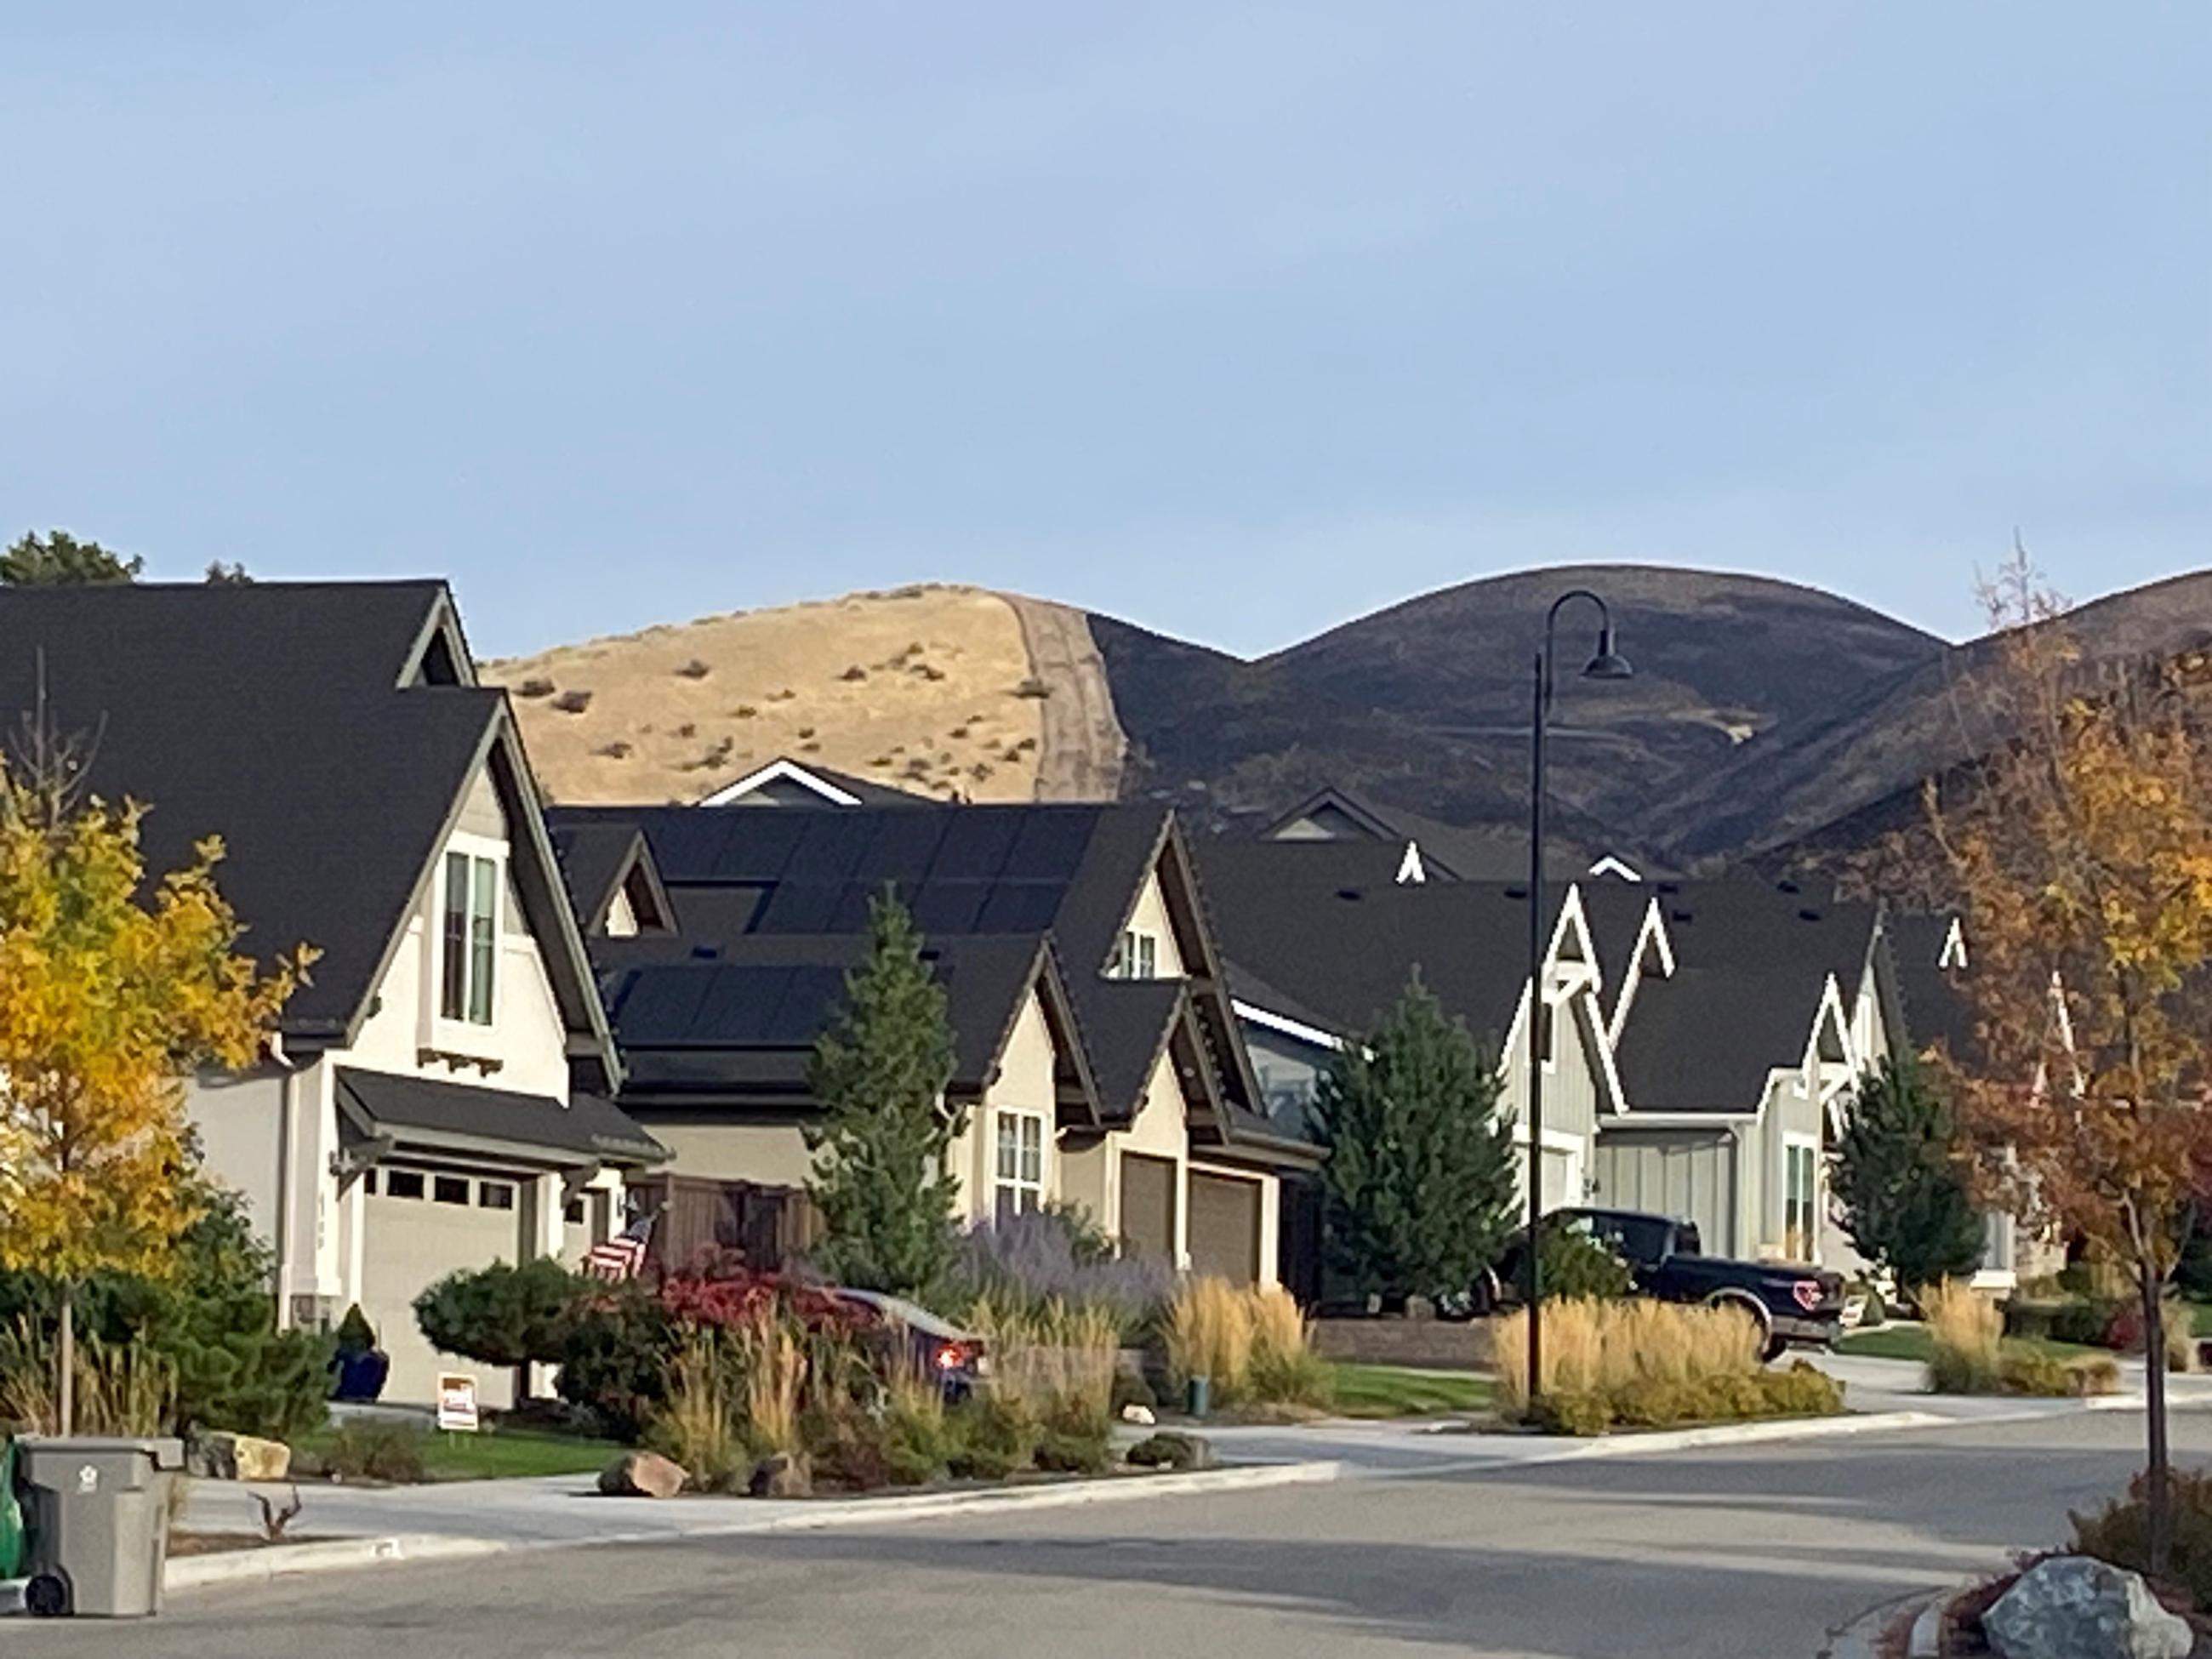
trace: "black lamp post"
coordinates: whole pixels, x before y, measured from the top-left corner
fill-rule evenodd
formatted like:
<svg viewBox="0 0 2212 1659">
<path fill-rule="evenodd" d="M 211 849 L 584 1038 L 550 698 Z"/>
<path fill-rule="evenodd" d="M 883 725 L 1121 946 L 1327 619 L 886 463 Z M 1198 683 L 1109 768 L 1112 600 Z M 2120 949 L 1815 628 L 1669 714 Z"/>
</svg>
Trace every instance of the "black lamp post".
<svg viewBox="0 0 2212 1659">
<path fill-rule="evenodd" d="M 1600 622 L 1595 652 L 1582 672 L 1583 678 L 1619 681 L 1632 677 L 1630 664 L 1615 652 L 1610 613 L 1603 600 L 1587 589 L 1575 589 L 1556 599 L 1547 613 L 1542 647 L 1535 660 L 1531 757 L 1528 914 L 1526 1126 L 1528 1138 L 1527 1174 L 1528 1243 L 1524 1260 L 1528 1397 L 1532 1403 L 1540 1396 L 1540 1221 L 1542 1211 L 1542 1062 L 1550 1025 L 1542 969 L 1545 950 L 1546 731 L 1553 697 L 1556 622 L 1560 611 L 1571 599 L 1586 599 L 1597 607 Z"/>
</svg>

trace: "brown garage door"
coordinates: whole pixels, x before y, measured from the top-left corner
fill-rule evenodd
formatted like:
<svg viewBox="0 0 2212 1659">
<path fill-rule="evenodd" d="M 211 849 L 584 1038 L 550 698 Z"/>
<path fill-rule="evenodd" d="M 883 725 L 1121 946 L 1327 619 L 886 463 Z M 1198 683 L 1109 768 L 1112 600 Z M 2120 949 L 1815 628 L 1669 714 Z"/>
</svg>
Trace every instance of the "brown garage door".
<svg viewBox="0 0 2212 1659">
<path fill-rule="evenodd" d="M 1239 1285 L 1258 1280 L 1261 1206 L 1259 1183 L 1192 1171 L 1190 1177 L 1189 1244 L 1194 1272 L 1224 1277 Z"/>
<path fill-rule="evenodd" d="M 1125 1152 L 1121 1158 L 1121 1239 L 1127 1255 L 1176 1266 L 1176 1199 L 1177 1165 L 1171 1160 Z"/>
</svg>

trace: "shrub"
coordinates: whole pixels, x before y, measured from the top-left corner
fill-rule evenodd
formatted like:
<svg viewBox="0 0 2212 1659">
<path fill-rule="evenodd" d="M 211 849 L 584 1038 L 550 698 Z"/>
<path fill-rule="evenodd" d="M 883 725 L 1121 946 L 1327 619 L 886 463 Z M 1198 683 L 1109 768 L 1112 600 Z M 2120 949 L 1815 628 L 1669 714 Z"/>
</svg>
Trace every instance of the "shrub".
<svg viewBox="0 0 2212 1659">
<path fill-rule="evenodd" d="M 1928 1386 L 1932 1392 L 1952 1394 L 1995 1393 L 2001 1384 L 2000 1347 L 2003 1320 L 1994 1302 L 1959 1281 L 1950 1280 L 1923 1290 L 1920 1297 L 1931 1344 L 1927 1369 Z"/>
<path fill-rule="evenodd" d="M 2123 1310 L 2123 1304 L 2092 1296 L 2073 1296 L 2057 1303 L 2053 1309 L 2047 1334 L 2053 1340 L 2081 1346 L 2111 1346 L 2116 1318 Z"/>
<path fill-rule="evenodd" d="M 352 1418 L 341 1424 L 322 1460 L 332 1474 L 349 1480 L 364 1480 L 394 1484 L 413 1484 L 424 1479 L 425 1431 L 409 1424 L 368 1418 Z"/>
<path fill-rule="evenodd" d="M 1242 1396 L 1248 1384 L 1254 1340 L 1251 1305 L 1227 1279 L 1210 1275 L 1187 1279 L 1168 1304 L 1164 1330 L 1170 1386 L 1179 1394 L 1198 1376 L 1210 1379 L 1212 1400 L 1226 1405 Z"/>
<path fill-rule="evenodd" d="M 878 1489 L 891 1483 L 892 1476 L 883 1419 L 853 1407 L 848 1401 L 810 1407 L 801 1419 L 801 1437 L 812 1462 L 816 1485 L 862 1491 Z"/>
<path fill-rule="evenodd" d="M 2007 1394 L 2062 1398 L 2075 1392 L 2069 1369 L 2063 1360 L 2041 1351 L 2007 1344 L 2001 1352 L 1999 1364 L 1999 1387 Z"/>
<path fill-rule="evenodd" d="M 2165 1577 L 2188 1589 L 2200 1606 L 2212 1606 L 2212 1471 L 2172 1470 L 2169 1474 L 2170 1531 L 2169 1560 Z M 2147 1574 L 2149 1569 L 2146 1477 L 2140 1474 L 2133 1480 L 2124 1499 L 2111 1502 L 2092 1515 L 2070 1514 L 2075 1531 L 2072 1549 L 2129 1570 Z"/>
<path fill-rule="evenodd" d="M 1019 1396 L 994 1391 L 951 1414 L 953 1444 L 948 1465 L 949 1472 L 958 1478 L 997 1480 L 1030 1466 L 1036 1453 L 1041 1427 Z"/>
<path fill-rule="evenodd" d="M 1000 1311 L 1036 1311 L 1049 1302 L 1103 1309 L 1111 1315 L 1122 1339 L 1136 1338 L 1156 1322 L 1173 1289 L 1173 1276 L 1164 1263 L 1116 1256 L 1113 1244 L 1086 1212 L 1074 1206 L 1058 1206 L 980 1223 L 962 1237 L 953 1273 L 957 1297 L 971 1304 L 985 1300 Z"/>
<path fill-rule="evenodd" d="M 1584 1301 L 1547 1304 L 1544 1314 L 1545 1351 L 1542 1394 L 1592 1394 L 1606 1398 L 1630 1384 L 1646 1379 L 1702 1387 L 1717 1376 L 1754 1376 L 1759 1373 L 1759 1335 L 1751 1319 L 1733 1307 L 1689 1306 L 1641 1299 L 1615 1302 Z M 1526 1362 L 1527 1312 L 1519 1310 L 1498 1322 L 1495 1340 L 1500 1402 L 1510 1412 L 1525 1412 L 1528 1399 Z"/>
<path fill-rule="evenodd" d="M 570 1310 L 590 1284 L 555 1259 L 540 1257 L 518 1266 L 500 1262 L 481 1270 L 457 1272 L 436 1282 L 416 1298 L 414 1306 L 419 1328 L 434 1348 L 510 1370 L 531 1362 L 556 1363 L 562 1358 Z"/>
<path fill-rule="evenodd" d="M 2169 1372 L 2188 1372 L 2195 1368 L 2195 1346 L 2190 1308 L 2178 1299 L 2169 1297 L 2164 1301 L 2162 1326 L 2166 1369 Z M 2145 1347 L 2144 1323 L 2139 1302 L 2131 1298 L 2116 1306 L 2101 1345 L 2122 1352 L 2142 1353 Z"/>
<path fill-rule="evenodd" d="M 1160 1404 L 1150 1383 L 1142 1374 L 1121 1370 L 1118 1366 L 1110 1385 L 1109 1412 L 1118 1417 L 1129 1407 L 1135 1406 L 1156 1411 Z"/>
<path fill-rule="evenodd" d="M 2082 1396 L 2107 1395 L 2118 1392 L 2120 1376 L 2118 1363 L 2109 1356 L 2100 1355 L 2075 1359 L 2069 1366 L 2074 1384 L 2073 1392 Z"/>
<path fill-rule="evenodd" d="M 562 1350 L 558 1389 L 562 1398 L 588 1413 L 603 1432 L 623 1441 L 635 1442 L 647 1417 L 665 1399 L 666 1361 L 677 1346 L 678 1326 L 656 1298 L 635 1284 L 605 1290 L 580 1304 L 571 1315 Z"/>
<path fill-rule="evenodd" d="M 1041 1471 L 1090 1474 L 1102 1474 L 1111 1463 L 1110 1426 L 1103 1413 L 1090 1412 L 1079 1402 L 1066 1401 L 1042 1422 L 1033 1461 Z"/>
<path fill-rule="evenodd" d="M 894 1485 L 921 1486 L 945 1474 L 959 1447 L 949 1424 L 944 1397 L 932 1379 L 917 1376 L 908 1370 L 894 1374 L 882 1425 L 884 1457 L 890 1480 Z"/>
<path fill-rule="evenodd" d="M 1762 1370 L 1754 1381 L 1763 1395 L 1770 1415 L 1820 1416 L 1838 1414 L 1844 1408 L 1844 1385 L 1802 1358 L 1784 1371 Z"/>
<path fill-rule="evenodd" d="M 1615 1253 L 1577 1227 L 1547 1219 L 1540 1229 L 1540 1282 L 1542 1297 L 1547 1301 L 1606 1300 L 1627 1297 L 1634 1284 L 1631 1269 Z"/>
<path fill-rule="evenodd" d="M 1613 1408 L 1605 1397 L 1589 1390 L 1572 1390 L 1546 1394 L 1529 1420 L 1544 1432 L 1576 1437 L 1589 1437 L 1604 1433 L 1613 1422 Z"/>
<path fill-rule="evenodd" d="M 1863 1298 L 1863 1305 L 1857 1328 L 1863 1330 L 1880 1328 L 1889 1322 L 1889 1310 L 1887 1302 L 1878 1285 L 1871 1278 L 1862 1278 L 1850 1289 Z"/>
</svg>

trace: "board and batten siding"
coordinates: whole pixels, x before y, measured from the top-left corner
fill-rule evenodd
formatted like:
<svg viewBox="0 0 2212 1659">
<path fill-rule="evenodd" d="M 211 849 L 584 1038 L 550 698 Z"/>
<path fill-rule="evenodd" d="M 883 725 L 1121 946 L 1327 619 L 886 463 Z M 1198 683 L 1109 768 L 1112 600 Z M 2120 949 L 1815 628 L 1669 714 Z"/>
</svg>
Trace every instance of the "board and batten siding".
<svg viewBox="0 0 2212 1659">
<path fill-rule="evenodd" d="M 1696 1223 L 1704 1250 L 1712 1255 L 1733 1255 L 1741 1249 L 1740 1143 L 1736 1133 L 1727 1126 L 1701 1127 L 1607 1130 L 1600 1134 L 1595 1152 L 1598 1188 L 1594 1202 L 1604 1206 L 1648 1212 Z"/>
</svg>

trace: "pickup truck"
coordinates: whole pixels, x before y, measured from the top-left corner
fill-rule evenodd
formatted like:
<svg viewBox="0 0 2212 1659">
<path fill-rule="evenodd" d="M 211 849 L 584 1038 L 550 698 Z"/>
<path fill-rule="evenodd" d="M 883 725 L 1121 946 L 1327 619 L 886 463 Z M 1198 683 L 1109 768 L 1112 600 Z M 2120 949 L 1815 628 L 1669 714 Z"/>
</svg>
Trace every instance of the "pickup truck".
<svg viewBox="0 0 2212 1659">
<path fill-rule="evenodd" d="M 1663 1301 L 1739 1306 L 1759 1324 L 1765 1357 L 1771 1360 L 1790 1346 L 1827 1346 L 1838 1335 L 1845 1299 L 1842 1277 L 1833 1272 L 1792 1264 L 1729 1260 L 1703 1255 L 1696 1224 L 1650 1213 L 1611 1209 L 1577 1208 L 1552 1212 L 1545 1224 L 1571 1225 L 1611 1249 L 1630 1267 L 1637 1293 Z M 1518 1302 L 1528 1238 L 1524 1229 L 1510 1237 L 1498 1262 L 1475 1287 L 1477 1309 Z"/>
</svg>

